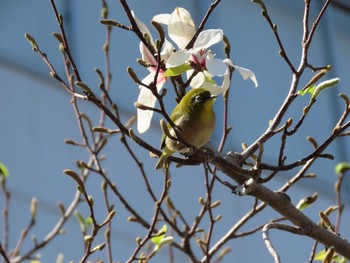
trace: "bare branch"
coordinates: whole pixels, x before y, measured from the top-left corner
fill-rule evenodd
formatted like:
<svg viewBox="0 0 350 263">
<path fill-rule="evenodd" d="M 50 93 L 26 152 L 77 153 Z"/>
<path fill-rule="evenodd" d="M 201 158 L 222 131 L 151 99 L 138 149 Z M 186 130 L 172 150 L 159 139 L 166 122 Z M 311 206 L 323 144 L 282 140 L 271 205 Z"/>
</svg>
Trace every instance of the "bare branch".
<svg viewBox="0 0 350 263">
<path fill-rule="evenodd" d="M 2 256 L 5 261 L 5 263 L 10 263 L 10 261 L 8 257 L 5 252 L 4 247 L 3 249 L 2 245 L 0 241 L 0 255 Z"/>
<path fill-rule="evenodd" d="M 189 49 L 193 47 L 193 45 L 198 37 L 198 36 L 203 29 L 207 21 L 211 14 L 217 6 L 221 1 L 222 0 L 215 0 L 210 6 L 207 11 L 207 12 L 203 18 L 195 34 L 186 46 L 185 49 Z"/>
<path fill-rule="evenodd" d="M 286 62 L 290 68 L 292 73 L 294 74 L 298 72 L 296 70 L 295 68 L 287 55 L 283 44 L 280 38 L 279 34 L 277 30 L 277 25 L 273 23 L 270 17 L 267 9 L 263 1 L 262 0 L 258 0 L 258 1 L 253 0 L 251 1 L 257 3 L 261 6 L 262 10 L 262 14 L 267 21 L 275 37 L 280 49 L 279 53 L 280 55 Z"/>
<path fill-rule="evenodd" d="M 279 256 L 272 243 L 269 238 L 269 230 L 272 229 L 277 229 L 290 232 L 291 233 L 302 235 L 302 231 L 300 228 L 288 225 L 281 224 L 275 223 L 267 223 L 263 228 L 262 233 L 264 241 L 271 255 L 273 256 L 275 263 L 280 263 L 281 261 Z"/>
</svg>

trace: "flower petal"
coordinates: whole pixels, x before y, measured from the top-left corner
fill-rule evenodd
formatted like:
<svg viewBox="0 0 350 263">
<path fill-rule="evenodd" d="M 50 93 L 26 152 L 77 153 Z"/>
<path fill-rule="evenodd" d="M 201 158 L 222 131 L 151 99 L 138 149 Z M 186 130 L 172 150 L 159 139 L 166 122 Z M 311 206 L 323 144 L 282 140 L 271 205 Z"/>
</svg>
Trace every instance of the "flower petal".
<svg viewBox="0 0 350 263">
<path fill-rule="evenodd" d="M 169 41 L 165 38 L 164 44 L 163 44 L 161 52 L 161 57 L 164 61 L 168 61 L 167 60 L 169 57 L 173 52 L 174 48 L 170 41 Z"/>
<path fill-rule="evenodd" d="M 143 34 L 147 34 L 150 38 L 152 46 L 153 44 L 154 46 L 154 42 L 151 34 L 149 30 L 145 24 L 140 20 L 136 17 L 133 11 L 131 11 L 132 15 L 135 20 L 136 23 L 140 30 Z"/>
<path fill-rule="evenodd" d="M 188 50 L 179 50 L 171 55 L 168 59 L 166 63 L 166 67 L 169 68 L 175 67 L 179 66 L 183 64 L 190 58 L 190 54 Z"/>
<path fill-rule="evenodd" d="M 205 76 L 203 72 L 198 72 L 196 76 L 193 77 L 190 83 L 190 86 L 193 88 L 197 88 L 202 87 L 204 82 L 205 82 Z M 192 76 L 193 70 L 190 70 L 186 72 L 187 76 L 187 78 L 190 78 L 191 74 Z"/>
<path fill-rule="evenodd" d="M 228 71 L 226 72 L 228 73 L 224 74 L 223 78 L 223 82 L 221 88 L 222 86 L 223 92 L 227 90 L 229 88 L 230 84 L 230 75 Z"/>
<path fill-rule="evenodd" d="M 215 57 L 211 54 L 208 54 L 207 58 L 206 56 L 206 67 L 209 73 L 214 76 L 221 76 L 225 74 L 227 72 L 228 68 L 226 63 L 222 60 L 214 58 Z"/>
<path fill-rule="evenodd" d="M 223 91 L 222 87 L 216 85 L 208 82 L 206 82 L 201 86 L 209 90 L 212 95 L 217 95 L 223 92 Z"/>
<path fill-rule="evenodd" d="M 172 15 L 169 14 L 159 14 L 155 16 L 154 16 L 152 20 L 155 21 L 160 24 L 168 25 L 170 20 L 170 16 Z"/>
<path fill-rule="evenodd" d="M 228 72 L 226 73 L 228 74 L 224 74 L 223 78 L 223 82 L 221 86 L 219 86 L 213 83 L 205 81 L 202 85 L 202 87 L 206 88 L 210 91 L 212 95 L 217 95 L 224 92 L 225 91 L 229 88 L 230 82 L 230 78 Z"/>
<path fill-rule="evenodd" d="M 232 67 L 236 67 L 235 66 L 231 60 L 232 59 L 226 58 L 222 61 L 227 65 Z"/>
<path fill-rule="evenodd" d="M 189 12 L 185 9 L 180 7 L 176 7 L 172 14 L 170 16 L 168 27 L 168 33 L 171 39 L 176 43 L 179 48 L 180 49 L 184 49 L 194 35 L 196 31 L 194 23 Z"/>
<path fill-rule="evenodd" d="M 139 133 L 143 133 L 147 131 L 150 127 L 151 121 L 153 115 L 153 111 L 149 110 L 145 110 L 137 109 L 137 128 Z M 154 96 L 150 90 L 144 87 L 141 87 L 138 99 L 137 101 L 142 104 L 149 107 L 154 107 L 156 101 L 156 97 Z"/>
<path fill-rule="evenodd" d="M 143 133 L 147 131 L 150 127 L 151 121 L 153 115 L 153 111 L 151 110 L 145 110 L 137 109 L 137 128 L 139 133 Z M 138 86 L 140 87 L 140 91 L 137 102 L 143 105 L 150 107 L 154 107 L 156 100 L 156 98 L 149 89 L 143 86 Z M 158 76 L 157 83 L 157 91 L 159 92 L 163 86 L 166 80 L 163 76 Z M 145 77 L 142 81 L 143 83 L 147 85 L 151 83 L 154 79 L 155 73 L 151 73 Z"/>
<path fill-rule="evenodd" d="M 153 65 L 157 65 L 157 62 L 152 54 L 145 45 L 141 42 L 140 43 L 140 51 L 142 58 L 142 60 L 149 64 Z"/>
<path fill-rule="evenodd" d="M 255 87 L 258 87 L 258 83 L 256 79 L 255 75 L 251 70 L 241 67 L 240 67 L 236 65 L 234 65 L 234 68 L 240 73 L 244 80 L 248 79 L 249 78 L 254 83 Z"/>
<path fill-rule="evenodd" d="M 219 29 L 212 29 L 208 30 L 205 30 L 200 33 L 194 44 L 193 48 L 196 49 L 206 49 L 211 46 L 220 42 L 223 40 L 223 30 Z"/>
</svg>

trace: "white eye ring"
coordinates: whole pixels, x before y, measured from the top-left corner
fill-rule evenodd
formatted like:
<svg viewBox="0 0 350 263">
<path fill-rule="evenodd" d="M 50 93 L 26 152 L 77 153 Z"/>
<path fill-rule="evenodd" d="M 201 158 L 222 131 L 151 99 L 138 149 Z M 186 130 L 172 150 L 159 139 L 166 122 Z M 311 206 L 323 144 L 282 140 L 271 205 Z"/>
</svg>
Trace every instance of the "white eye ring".
<svg viewBox="0 0 350 263">
<path fill-rule="evenodd" d="M 202 101 L 202 97 L 199 95 L 198 94 L 195 98 L 195 102 L 201 102 Z"/>
</svg>

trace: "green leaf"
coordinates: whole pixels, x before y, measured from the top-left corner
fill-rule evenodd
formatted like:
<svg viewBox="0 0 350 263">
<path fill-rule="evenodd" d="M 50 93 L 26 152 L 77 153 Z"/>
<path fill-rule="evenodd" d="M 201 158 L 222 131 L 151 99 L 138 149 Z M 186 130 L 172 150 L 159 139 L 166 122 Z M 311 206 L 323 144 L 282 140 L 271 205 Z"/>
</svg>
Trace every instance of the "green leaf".
<svg viewBox="0 0 350 263">
<path fill-rule="evenodd" d="M 151 241 L 156 245 L 160 245 L 161 241 L 165 238 L 165 236 L 167 229 L 167 225 L 163 225 L 163 226 L 159 231 L 154 237 L 152 237 Z"/>
<path fill-rule="evenodd" d="M 336 174 L 342 174 L 350 169 L 350 164 L 345 162 L 340 162 L 342 163 L 338 163 L 335 167 L 335 170 Z"/>
<path fill-rule="evenodd" d="M 188 70 L 192 69 L 191 66 L 185 63 L 181 65 L 176 67 L 170 68 L 169 68 L 164 72 L 163 76 L 168 77 L 177 76 Z"/>
<path fill-rule="evenodd" d="M 319 251 L 316 255 L 315 254 L 314 260 L 321 261 L 325 258 L 326 254 L 326 251 L 324 250 Z"/>
<path fill-rule="evenodd" d="M 316 99 L 316 98 L 320 93 L 323 90 L 327 88 L 333 87 L 337 84 L 339 83 L 340 79 L 338 78 L 334 78 L 329 80 L 324 81 L 317 85 L 312 85 L 306 88 L 307 89 L 300 90 L 296 93 L 299 95 L 303 96 L 306 94 L 312 94 L 311 99 Z"/>
<path fill-rule="evenodd" d="M 151 239 L 154 244 L 155 244 L 154 251 L 154 252 L 158 252 L 161 248 L 173 242 L 173 237 L 171 236 L 165 237 L 167 228 L 167 225 L 163 225 L 163 226 L 155 236 Z"/>
<path fill-rule="evenodd" d="M 316 87 L 316 85 L 313 85 L 306 88 L 307 89 L 300 90 L 296 93 L 299 95 L 304 96 L 304 95 L 310 93 L 308 94 L 312 94 L 314 91 Z"/>
<path fill-rule="evenodd" d="M 322 250 L 320 251 L 315 255 L 314 260 L 317 261 L 324 261 L 330 251 Z M 338 254 L 334 254 L 334 256 L 332 258 L 333 261 L 338 262 L 344 262 L 344 258 L 339 256 Z"/>
<path fill-rule="evenodd" d="M 0 162 L 0 176 L 4 176 L 2 177 L 7 178 L 9 176 L 9 172 L 7 168 L 4 164 Z"/>
</svg>

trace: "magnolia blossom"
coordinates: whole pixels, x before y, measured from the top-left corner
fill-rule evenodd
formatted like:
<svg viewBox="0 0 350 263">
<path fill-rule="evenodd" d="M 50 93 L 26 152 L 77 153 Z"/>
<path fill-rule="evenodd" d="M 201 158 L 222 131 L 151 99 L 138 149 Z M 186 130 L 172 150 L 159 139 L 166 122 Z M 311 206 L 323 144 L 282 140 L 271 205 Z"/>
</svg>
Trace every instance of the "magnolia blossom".
<svg viewBox="0 0 350 263">
<path fill-rule="evenodd" d="M 167 26 L 169 38 L 177 45 L 178 50 L 174 52 L 174 47 L 166 38 L 161 51 L 161 61 L 166 65 L 166 70 L 158 69 L 158 63 L 154 56 L 142 42 L 140 44 L 140 51 L 143 61 L 150 66 L 147 67 L 149 73 L 142 81 L 143 84 L 148 85 L 155 81 L 158 94 L 169 77 L 186 73 L 188 79 L 191 79 L 190 86 L 193 88 L 204 87 L 210 90 L 213 95 L 220 94 L 229 88 L 230 82 L 230 72 L 229 67 L 233 67 L 241 74 L 244 79 L 250 78 L 257 88 L 257 82 L 254 73 L 247 69 L 234 65 L 230 59 L 217 59 L 213 53 L 209 50 L 210 47 L 223 41 L 224 32 L 220 29 L 212 29 L 201 31 L 190 49 L 186 49 L 186 47 L 192 39 L 196 32 L 196 28 L 189 12 L 183 8 L 177 7 L 172 14 L 161 14 L 154 17 L 153 20 L 159 23 Z M 137 128 L 140 133 L 147 131 L 150 125 L 153 114 L 153 110 L 147 110 L 137 109 Z M 156 98 L 149 89 L 139 84 L 140 92 L 137 102 L 148 107 L 153 108 L 156 102 Z M 154 46 L 154 41 L 146 25 L 133 15 L 136 23 L 143 34 L 147 34 L 150 40 L 150 44 Z M 217 85 L 213 78 L 221 76 L 223 80 L 221 85 Z M 190 66 L 195 64 L 196 71 Z"/>
<path fill-rule="evenodd" d="M 143 61 L 150 66 L 147 68 L 150 73 L 142 80 L 142 84 L 148 85 L 155 81 L 156 81 L 157 92 L 159 92 L 165 83 L 166 82 L 166 78 L 162 69 L 159 70 L 157 75 L 158 62 L 153 55 L 144 44 L 140 41 L 140 51 Z M 151 121 L 153 114 L 153 110 L 147 110 L 137 109 L 137 128 L 139 133 L 143 133 L 149 129 Z M 138 97 L 137 102 L 148 107 L 153 108 L 156 102 L 156 98 L 149 89 L 144 86 L 139 85 L 140 92 Z M 170 55 L 173 51 L 173 46 L 166 38 L 162 48 L 161 55 L 162 60 L 166 61 L 166 60 Z M 154 45 L 154 42 L 149 30 L 145 24 L 135 17 L 133 12 L 133 16 L 139 28 L 143 34 L 147 34 L 149 36 L 151 44 Z"/>
<path fill-rule="evenodd" d="M 141 42 L 140 47 L 141 54 L 146 54 L 144 61 L 149 63 L 153 66 L 148 67 L 149 73 L 142 81 L 145 85 L 149 85 L 155 80 L 157 68 L 157 64 L 156 61 L 145 46 Z M 147 131 L 150 125 L 153 114 L 153 110 L 144 110 L 137 108 L 137 128 L 140 133 Z M 140 91 L 137 102 L 143 105 L 150 107 L 154 107 L 156 100 L 156 98 L 149 89 L 143 86 L 139 85 Z M 166 81 L 166 78 L 163 76 L 164 72 L 163 70 L 159 70 L 156 81 L 156 83 L 158 93 Z"/>
<path fill-rule="evenodd" d="M 210 52 L 209 48 L 223 40 L 223 31 L 220 29 L 212 29 L 201 31 L 191 49 L 184 49 L 193 37 L 196 31 L 193 21 L 189 12 L 183 8 L 177 7 L 172 14 L 161 14 L 154 17 L 153 20 L 168 26 L 168 32 L 169 36 L 179 48 L 179 50 L 173 53 L 168 59 L 166 63 L 167 68 L 174 68 L 179 67 L 185 63 L 191 62 L 196 64 L 203 70 L 196 74 L 192 79 L 190 85 L 192 88 L 205 87 L 209 89 L 211 93 L 216 95 L 225 91 L 230 86 L 229 70 L 229 66 L 233 67 L 241 74 L 244 79 L 250 78 L 254 83 L 257 88 L 258 84 L 253 72 L 247 69 L 234 65 L 230 59 L 219 60 L 215 58 L 215 55 Z M 211 79 L 215 76 L 223 77 L 223 82 L 221 86 L 219 86 Z M 187 70 L 186 74 L 188 78 L 193 74 L 194 70 Z"/>
</svg>

